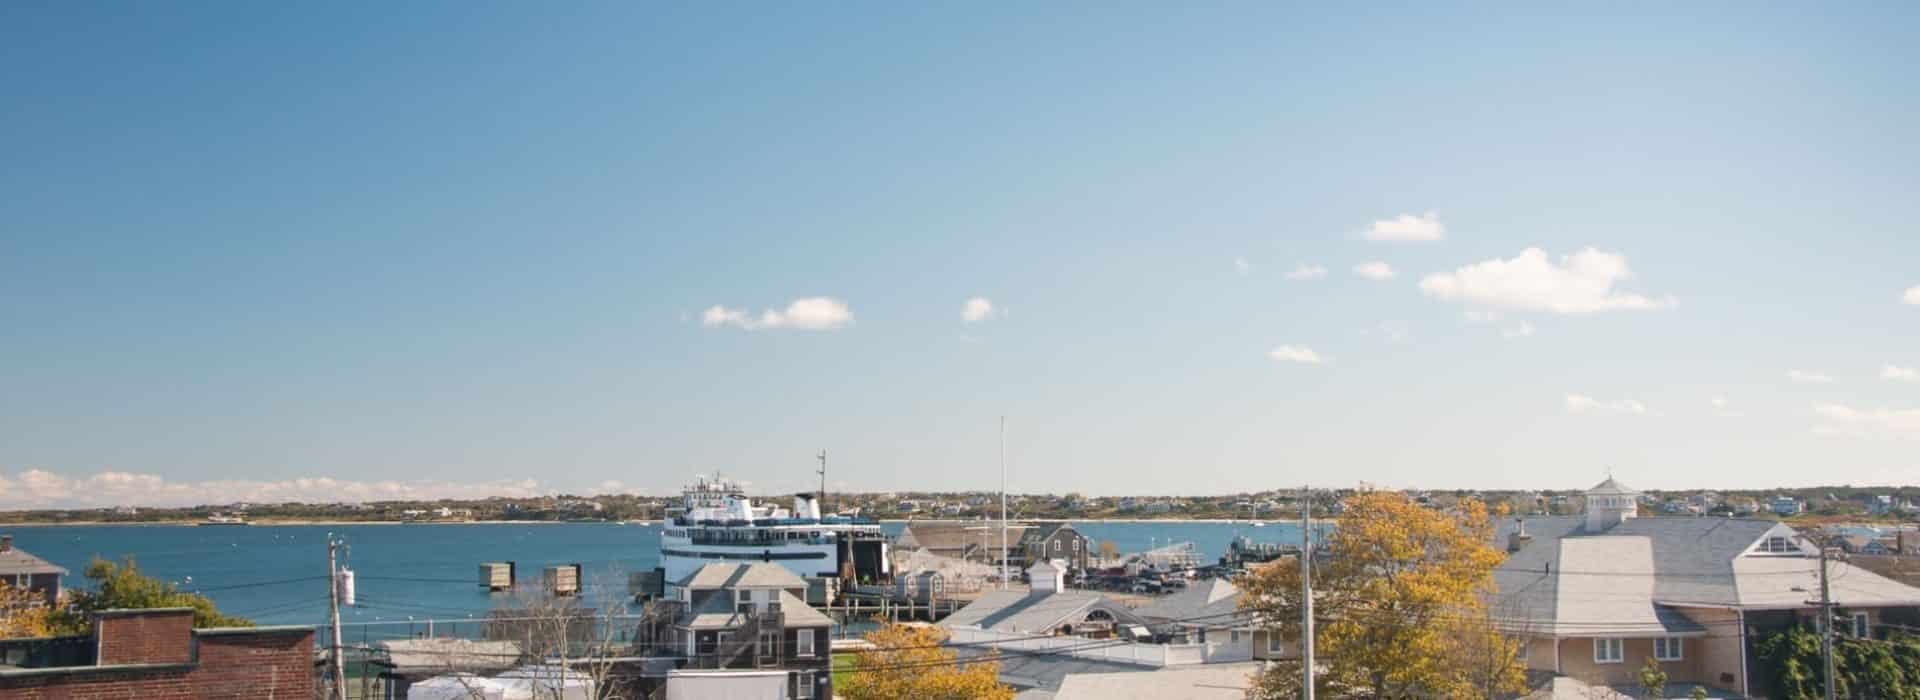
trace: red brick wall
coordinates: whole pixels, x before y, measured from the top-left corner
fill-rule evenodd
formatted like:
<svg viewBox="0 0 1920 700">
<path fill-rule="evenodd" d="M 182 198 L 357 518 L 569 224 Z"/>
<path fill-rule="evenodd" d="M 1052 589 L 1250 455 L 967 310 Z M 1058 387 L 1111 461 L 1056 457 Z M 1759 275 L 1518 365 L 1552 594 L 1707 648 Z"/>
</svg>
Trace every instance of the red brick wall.
<svg viewBox="0 0 1920 700">
<path fill-rule="evenodd" d="M 98 618 L 95 632 L 99 647 L 96 664 L 103 665 L 184 663 L 191 660 L 193 612 L 188 610 L 105 615 Z"/>
<path fill-rule="evenodd" d="M 312 631 L 295 633 L 201 636 L 199 647 L 199 667 L 192 676 L 199 697 L 218 700 L 275 699 L 311 700 L 315 691 L 315 675 Z"/>
<path fill-rule="evenodd" d="M 311 700 L 315 692 L 312 630 L 200 635 L 185 631 L 174 642 L 191 653 L 197 641 L 198 663 L 143 669 L 82 668 L 0 678 L 0 700 Z"/>
<path fill-rule="evenodd" d="M 161 671 L 139 671 L 93 670 L 0 679 L 0 700 L 176 700 L 192 700 L 200 697 L 192 685 L 190 668 Z"/>
</svg>

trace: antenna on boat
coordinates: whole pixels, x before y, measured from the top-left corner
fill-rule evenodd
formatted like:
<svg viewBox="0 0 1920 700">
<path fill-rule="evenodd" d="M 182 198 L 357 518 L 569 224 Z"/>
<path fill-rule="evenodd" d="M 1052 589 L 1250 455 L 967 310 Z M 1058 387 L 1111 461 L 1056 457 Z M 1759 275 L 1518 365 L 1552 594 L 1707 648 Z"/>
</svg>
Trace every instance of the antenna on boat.
<svg viewBox="0 0 1920 700">
<path fill-rule="evenodd" d="M 822 449 L 817 456 L 820 465 L 817 472 L 820 477 L 820 486 L 818 494 L 818 506 L 824 514 L 826 506 L 824 499 L 825 495 L 827 460 L 827 454 L 826 450 Z"/>
</svg>

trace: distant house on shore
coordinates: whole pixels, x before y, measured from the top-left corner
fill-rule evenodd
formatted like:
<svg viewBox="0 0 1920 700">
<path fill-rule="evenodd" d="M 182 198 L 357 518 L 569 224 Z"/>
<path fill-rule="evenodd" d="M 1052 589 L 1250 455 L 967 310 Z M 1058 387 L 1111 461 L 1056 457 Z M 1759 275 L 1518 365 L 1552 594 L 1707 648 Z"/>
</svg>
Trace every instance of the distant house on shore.
<svg viewBox="0 0 1920 700">
<path fill-rule="evenodd" d="M 1750 697 L 1779 695 L 1767 685 L 1772 673 L 1751 663 L 1757 645 L 1774 634 L 1815 619 L 1817 606 L 1808 604 L 1807 587 L 1818 581 L 1819 552 L 1790 526 L 1773 520 L 1687 517 L 1639 517 L 1637 493 L 1610 478 L 1587 492 L 1585 512 L 1578 516 L 1525 517 L 1502 521 L 1495 530 L 1510 557 L 1497 568 L 1493 614 L 1506 633 L 1523 638 L 1521 658 L 1530 670 L 1610 685 L 1634 685 L 1642 664 L 1652 659 L 1668 674 L 1670 684 L 1699 683 Z M 1837 560 L 1828 564 L 1833 597 L 1847 622 L 1845 634 L 1882 637 L 1892 620 L 1920 615 L 1920 590 Z"/>
</svg>

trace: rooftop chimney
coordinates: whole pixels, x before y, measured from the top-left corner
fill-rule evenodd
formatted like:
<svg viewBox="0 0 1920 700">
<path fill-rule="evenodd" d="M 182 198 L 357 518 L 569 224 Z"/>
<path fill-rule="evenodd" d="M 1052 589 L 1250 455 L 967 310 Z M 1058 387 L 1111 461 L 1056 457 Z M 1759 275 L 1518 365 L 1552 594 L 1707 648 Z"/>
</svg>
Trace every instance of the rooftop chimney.
<svg viewBox="0 0 1920 700">
<path fill-rule="evenodd" d="M 1037 562 L 1028 569 L 1030 584 L 1030 594 L 1048 594 L 1060 592 L 1065 590 L 1065 565 L 1063 561 L 1044 559 Z"/>
<path fill-rule="evenodd" d="M 7 552 L 12 550 L 12 542 L 13 536 L 10 534 L 0 535 L 0 552 Z"/>
<path fill-rule="evenodd" d="M 1526 533 L 1523 519 L 1516 518 L 1516 530 L 1509 534 L 1507 549 L 1508 553 L 1514 553 L 1519 551 L 1532 541 L 1532 537 Z"/>
</svg>

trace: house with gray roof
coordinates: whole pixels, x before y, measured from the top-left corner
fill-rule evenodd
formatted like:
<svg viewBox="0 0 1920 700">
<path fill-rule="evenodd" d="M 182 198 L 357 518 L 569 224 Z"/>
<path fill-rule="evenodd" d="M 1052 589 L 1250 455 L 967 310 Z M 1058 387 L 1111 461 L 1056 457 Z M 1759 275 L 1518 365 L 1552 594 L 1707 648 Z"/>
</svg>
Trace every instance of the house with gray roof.
<svg viewBox="0 0 1920 700">
<path fill-rule="evenodd" d="M 1178 592 L 1157 598 L 1144 605 L 1134 608 L 1133 612 L 1148 621 L 1152 630 L 1159 635 L 1202 642 L 1225 636 L 1230 643 L 1245 647 L 1251 656 L 1251 640 L 1256 628 L 1252 621 L 1238 611 L 1241 590 L 1227 579 L 1214 578 L 1197 581 Z"/>
<path fill-rule="evenodd" d="M 977 521 L 928 521 L 908 523 L 895 541 L 895 548 L 908 551 L 922 551 L 941 556 L 966 561 L 976 561 L 997 566 L 1004 560 L 1019 562 L 1022 541 L 1031 526 L 1023 524 L 1011 524 L 1006 528 L 1005 543 L 1002 547 L 1002 529 L 997 521 Z M 1006 552 L 1015 552 L 1014 556 L 1008 557 Z"/>
<path fill-rule="evenodd" d="M 673 597 L 652 603 L 642 617 L 639 642 L 653 658 L 671 658 L 676 669 L 783 669 L 788 673 L 787 697 L 798 699 L 831 698 L 831 619 L 805 603 L 806 581 L 781 565 L 761 563 L 716 563 L 703 566 L 672 584 Z"/>
<path fill-rule="evenodd" d="M 1097 591 L 1067 589 L 1047 570 L 1054 569 L 1064 571 L 1064 567 L 1042 562 L 1028 569 L 1033 582 L 1031 590 L 1001 590 L 988 592 L 941 621 L 939 626 L 949 628 L 968 628 L 1014 635 L 1054 635 L 1069 636 L 1093 634 L 1110 634 L 1123 625 L 1147 626 L 1148 622 L 1126 606 Z"/>
<path fill-rule="evenodd" d="M 1028 570 L 1032 591 L 991 591 L 937 624 L 948 634 L 947 646 L 964 659 L 990 655 L 1000 661 L 999 680 L 1024 692 L 1016 697 L 1051 697 L 1072 674 L 1137 674 L 1144 678 L 1159 670 L 1218 664 L 1247 663 L 1251 655 L 1222 641 L 1201 641 L 1191 638 L 1170 639 L 1150 631 L 1187 618 L 1150 618 L 1099 592 L 1064 588 L 1065 563 L 1041 561 Z M 1159 607 L 1162 614 L 1186 609 L 1191 602 L 1206 606 L 1201 599 L 1185 599 Z"/>
<path fill-rule="evenodd" d="M 39 594 L 46 605 L 57 605 L 61 589 L 61 577 L 69 572 L 64 568 L 53 564 L 13 546 L 13 535 L 0 533 L 0 582 L 16 589 L 23 589 Z"/>
<path fill-rule="evenodd" d="M 1771 520 L 1695 517 L 1639 517 L 1637 493 L 1610 478 L 1586 493 L 1586 511 L 1576 516 L 1523 517 L 1497 523 L 1496 535 L 1509 554 L 1496 569 L 1492 614 L 1504 632 L 1523 638 L 1522 656 L 1527 668 L 1601 685 L 1633 685 L 1643 663 L 1651 657 L 1667 672 L 1671 683 L 1697 683 L 1748 696 L 1767 695 L 1765 670 L 1753 668 L 1753 647 L 1771 634 L 1815 619 L 1820 551 L 1788 525 Z M 1836 560 L 1827 565 L 1832 595 L 1852 634 L 1872 635 L 1892 617 L 1920 614 L 1920 590 Z"/>
<path fill-rule="evenodd" d="M 1046 560 L 1063 560 L 1073 569 L 1082 571 L 1087 570 L 1092 547 L 1092 542 L 1069 523 L 1053 522 L 1039 524 L 1026 528 L 1017 541 L 1016 554 L 1021 565 Z"/>
</svg>

